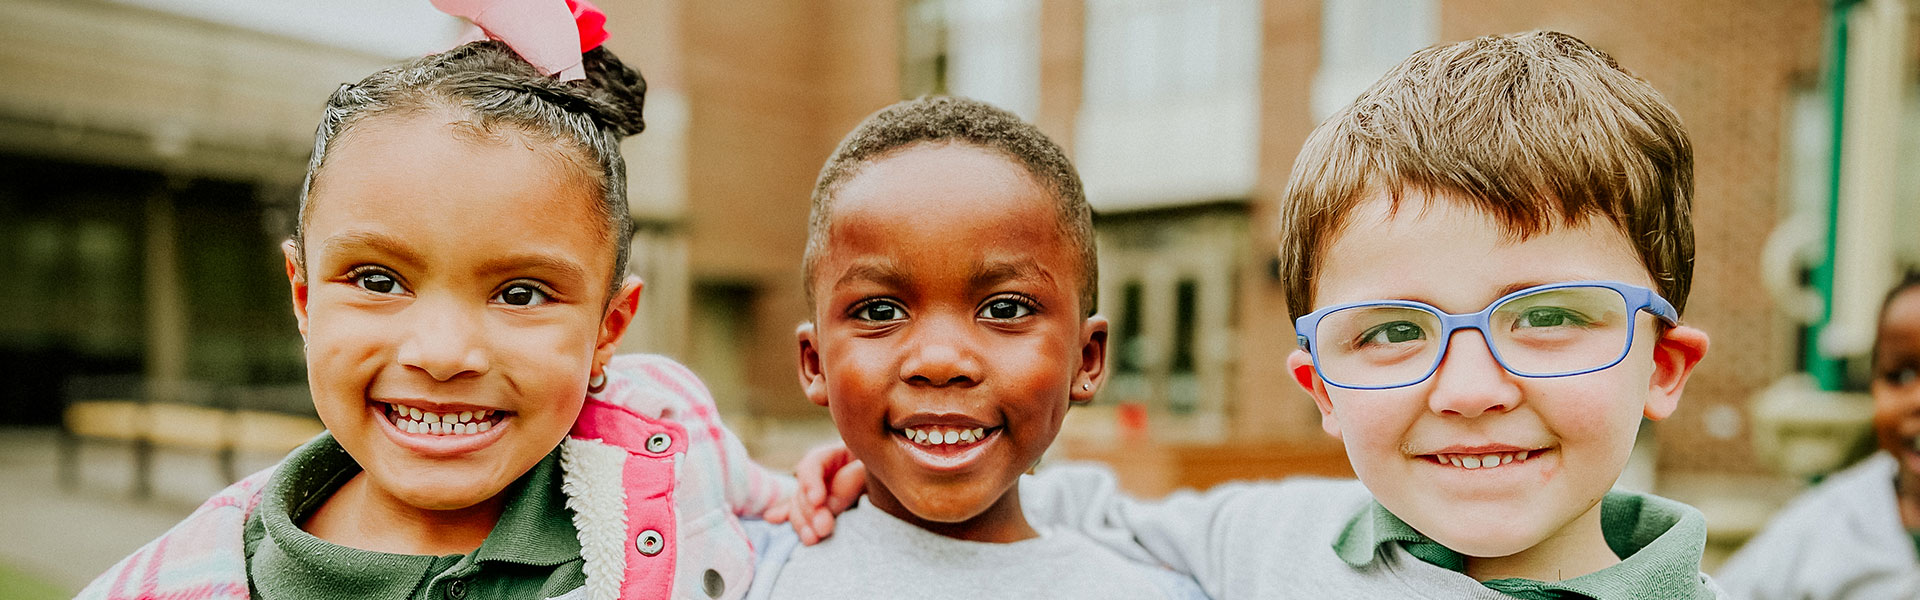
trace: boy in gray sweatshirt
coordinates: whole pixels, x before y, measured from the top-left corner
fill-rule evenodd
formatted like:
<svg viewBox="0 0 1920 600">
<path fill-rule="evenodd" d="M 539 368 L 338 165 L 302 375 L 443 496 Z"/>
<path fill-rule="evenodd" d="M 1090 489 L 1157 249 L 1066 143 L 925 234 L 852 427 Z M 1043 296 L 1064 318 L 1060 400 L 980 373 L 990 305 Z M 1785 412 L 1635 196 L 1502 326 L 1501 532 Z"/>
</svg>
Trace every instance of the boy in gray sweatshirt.
<svg viewBox="0 0 1920 600">
<path fill-rule="evenodd" d="M 932 96 L 898 103 L 873 114 L 850 132 L 824 166 L 813 196 L 807 249 L 802 264 L 813 315 L 797 332 L 800 381 L 809 400 L 828 409 L 847 449 L 865 463 L 867 502 L 841 515 L 841 535 L 809 547 L 786 528 L 750 526 L 759 560 L 749 598 L 913 598 L 921 600 L 1021 597 L 1158 600 L 1199 596 L 1192 582 L 1149 561 L 1131 562 L 1072 529 L 1031 524 L 1023 514 L 1018 483 L 1051 444 L 1070 405 L 1090 400 L 1103 379 L 1108 322 L 1094 313 L 1097 272 L 1090 210 L 1067 155 L 1035 126 L 1002 109 L 964 98 Z"/>
<path fill-rule="evenodd" d="M 1873 379 L 1868 386 L 1873 400 L 1873 428 L 1881 450 L 1846 470 L 1834 474 L 1781 510 L 1763 531 L 1732 556 L 1716 575 L 1733 597 L 1751 599 L 1859 600 L 1920 597 L 1920 468 L 1920 274 L 1910 273 L 1884 299 L 1871 360 Z"/>
<path fill-rule="evenodd" d="M 1706 333 L 1678 322 L 1692 276 L 1692 149 L 1676 112 L 1656 91 L 1597 49 L 1562 33 L 1536 32 L 1478 38 L 1418 51 L 1312 133 L 1296 162 L 1281 205 L 1281 273 L 1298 343 L 1284 367 L 1315 400 L 1326 432 L 1342 441 L 1360 482 L 1301 480 L 1230 485 L 1146 504 L 1115 493 L 1111 475 L 1095 470 L 1053 470 L 1021 486 L 1030 520 L 1073 524 L 1115 547 L 1190 573 L 1215 598 L 1714 598 L 1719 590 L 1698 570 L 1706 531 L 1698 511 L 1656 496 L 1610 491 L 1628 459 L 1641 419 L 1664 419 L 1675 410 L 1688 377 L 1709 348 Z M 803 472 L 803 501 L 823 502 L 822 479 Z M 802 528 L 818 533 L 824 520 L 807 505 Z"/>
</svg>

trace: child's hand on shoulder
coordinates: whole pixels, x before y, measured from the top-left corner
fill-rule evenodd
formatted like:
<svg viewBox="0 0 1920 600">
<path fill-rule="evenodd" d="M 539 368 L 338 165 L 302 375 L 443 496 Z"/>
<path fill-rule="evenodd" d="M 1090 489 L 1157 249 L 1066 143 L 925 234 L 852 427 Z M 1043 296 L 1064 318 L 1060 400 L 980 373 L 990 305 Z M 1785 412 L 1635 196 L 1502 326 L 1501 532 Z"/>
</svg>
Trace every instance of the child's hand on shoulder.
<svg viewBox="0 0 1920 600">
<path fill-rule="evenodd" d="M 804 545 L 813 545 L 831 535 L 837 515 L 849 509 L 864 492 L 866 475 L 864 464 L 854 458 L 842 442 L 833 442 L 812 449 L 796 464 L 795 471 L 799 489 L 784 502 L 777 502 L 769 506 L 762 516 L 767 521 L 775 524 L 789 522 Z"/>
</svg>

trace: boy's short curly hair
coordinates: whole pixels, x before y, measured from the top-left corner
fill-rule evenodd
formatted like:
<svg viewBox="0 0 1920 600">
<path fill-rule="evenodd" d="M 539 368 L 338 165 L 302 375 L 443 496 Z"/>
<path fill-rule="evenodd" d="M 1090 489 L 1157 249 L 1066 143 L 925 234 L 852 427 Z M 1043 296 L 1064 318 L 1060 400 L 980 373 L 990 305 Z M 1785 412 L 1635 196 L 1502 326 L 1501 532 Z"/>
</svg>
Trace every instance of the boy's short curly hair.
<svg viewBox="0 0 1920 600">
<path fill-rule="evenodd" d="M 1097 303 L 1097 260 L 1091 213 L 1079 176 L 1065 152 L 1039 129 L 1010 112 L 977 100 L 946 96 L 927 96 L 890 105 L 866 118 L 842 140 L 821 171 L 811 196 L 808 237 L 803 260 L 803 277 L 809 304 L 814 303 L 814 270 L 826 247 L 834 194 L 867 166 L 916 144 L 963 143 L 998 152 L 1022 167 L 1054 198 L 1060 234 L 1075 250 L 1083 272 L 1079 297 L 1083 314 L 1092 315 Z"/>
<path fill-rule="evenodd" d="M 1290 312 L 1295 316 L 1310 313 L 1320 254 L 1342 229 L 1351 211 L 1371 194 L 1386 193 L 1396 204 L 1407 190 L 1442 194 L 1468 203 L 1502 223 L 1516 240 L 1595 217 L 1607 219 L 1630 240 L 1660 293 L 1678 309 L 1684 308 L 1690 287 L 1694 248 L 1690 209 L 1693 186 L 1693 149 L 1677 113 L 1652 86 L 1623 69 L 1612 57 L 1567 34 L 1547 31 L 1482 37 L 1421 50 L 1402 62 L 1349 105 L 1321 124 L 1309 137 L 1293 167 L 1280 210 L 1280 268 Z"/>
</svg>

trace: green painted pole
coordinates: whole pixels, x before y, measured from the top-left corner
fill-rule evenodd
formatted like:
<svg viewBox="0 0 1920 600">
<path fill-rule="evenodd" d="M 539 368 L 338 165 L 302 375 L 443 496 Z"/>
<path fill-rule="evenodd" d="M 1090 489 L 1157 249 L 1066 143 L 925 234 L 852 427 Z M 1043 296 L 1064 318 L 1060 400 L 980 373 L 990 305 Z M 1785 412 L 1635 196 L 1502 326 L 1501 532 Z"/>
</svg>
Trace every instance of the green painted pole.
<svg viewBox="0 0 1920 600">
<path fill-rule="evenodd" d="M 1805 358 L 1808 371 L 1822 390 L 1835 391 L 1843 389 L 1847 383 L 1842 357 L 1829 356 L 1820 349 L 1820 340 L 1831 318 L 1835 292 L 1834 283 L 1838 216 L 1842 199 L 1840 194 L 1843 153 L 1849 27 L 1848 16 L 1859 0 L 1834 0 L 1830 19 L 1831 45 L 1828 83 L 1830 103 L 1830 141 L 1827 214 L 1822 259 L 1812 272 L 1812 284 L 1822 301 L 1820 317 L 1810 328 Z"/>
</svg>

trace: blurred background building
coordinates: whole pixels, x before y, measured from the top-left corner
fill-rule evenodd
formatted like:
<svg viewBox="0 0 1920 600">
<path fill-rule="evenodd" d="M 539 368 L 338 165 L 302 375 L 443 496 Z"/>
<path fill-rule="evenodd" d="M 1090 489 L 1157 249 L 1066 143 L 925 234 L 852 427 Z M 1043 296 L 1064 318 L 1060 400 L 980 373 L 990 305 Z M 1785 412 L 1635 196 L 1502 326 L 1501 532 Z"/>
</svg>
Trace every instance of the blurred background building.
<svg viewBox="0 0 1920 600">
<path fill-rule="evenodd" d="M 1624 484 L 1681 498 L 1708 512 L 1716 554 L 1734 547 L 1807 480 L 1858 455 L 1865 434 L 1864 361 L 1881 292 L 1919 258 L 1920 191 L 1920 121 L 1913 6 L 1904 0 L 1497 0 L 838 0 L 737 3 L 688 0 L 604 0 L 615 51 L 649 79 L 648 131 L 628 141 L 636 271 L 649 282 L 629 349 L 671 354 L 705 378 L 730 422 L 767 465 L 785 465 L 834 430 L 796 386 L 794 327 L 807 317 L 798 265 L 812 180 L 840 137 L 867 114 L 900 99 L 938 92 L 987 99 L 1037 123 L 1072 153 L 1096 211 L 1102 277 L 1099 310 L 1113 321 L 1111 379 L 1093 406 L 1073 412 L 1056 455 L 1112 462 L 1131 491 L 1148 495 L 1237 478 L 1351 472 L 1282 366 L 1293 343 L 1274 256 L 1276 204 L 1299 146 L 1314 125 L 1415 49 L 1479 35 L 1535 29 L 1565 30 L 1605 50 L 1667 95 L 1689 126 L 1696 148 L 1696 281 L 1686 317 L 1715 341 L 1675 418 L 1647 426 Z M 315 431 L 277 243 L 287 237 L 321 102 L 335 87 L 405 58 L 449 47 L 462 25 L 419 0 L 250 1 L 244 0 L 0 0 L 0 299 L 0 501 L 9 535 L 63 534 L 71 549 L 0 552 L 0 588 L 12 576 L 67 594 L 239 472 L 264 465 Z"/>
</svg>

